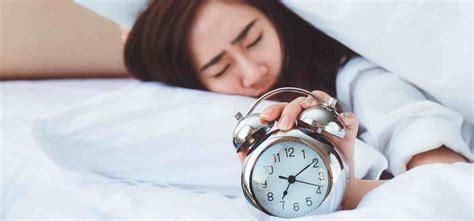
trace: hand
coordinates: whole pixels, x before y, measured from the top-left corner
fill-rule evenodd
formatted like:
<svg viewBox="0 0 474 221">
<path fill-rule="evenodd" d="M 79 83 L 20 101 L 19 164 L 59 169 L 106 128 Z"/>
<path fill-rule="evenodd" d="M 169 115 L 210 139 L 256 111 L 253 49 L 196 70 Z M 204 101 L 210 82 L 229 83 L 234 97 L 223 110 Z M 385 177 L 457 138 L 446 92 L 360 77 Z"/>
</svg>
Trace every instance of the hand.
<svg viewBox="0 0 474 221">
<path fill-rule="evenodd" d="M 293 127 L 299 114 L 305 109 L 319 104 L 320 103 L 313 98 L 309 96 L 307 97 L 300 97 L 290 102 L 283 102 L 268 107 L 264 109 L 260 116 L 262 123 L 278 120 L 278 127 L 283 130 L 287 130 Z M 341 153 L 348 164 L 351 180 L 358 181 L 354 179 L 354 145 L 358 129 L 358 121 L 356 116 L 351 113 L 341 113 L 338 118 L 344 127 L 345 131 L 344 137 L 340 138 L 323 131 L 323 135 L 336 146 L 339 152 Z M 352 208 L 356 206 L 362 197 L 358 194 L 350 194 L 351 192 L 362 193 L 366 192 L 359 190 L 361 185 L 363 187 L 369 186 L 373 187 L 378 185 L 368 185 L 364 182 L 352 182 L 348 185 L 349 190 L 343 201 L 344 208 Z M 327 102 L 330 98 L 330 96 L 324 92 L 320 91 L 312 91 L 315 94 Z M 238 153 L 242 163 L 246 156 L 247 156 L 248 150 L 243 150 Z M 278 177 L 280 178 L 289 180 L 285 177 Z M 289 186 L 288 184 L 286 191 L 288 191 Z M 370 188 L 364 188 L 365 190 Z M 283 195 L 286 195 L 284 191 Z"/>
<path fill-rule="evenodd" d="M 299 114 L 304 110 L 310 107 L 321 104 L 312 97 L 308 96 L 309 97 L 299 97 L 290 102 L 282 102 L 268 107 L 264 109 L 260 116 L 263 123 L 269 123 L 267 122 L 278 120 L 278 128 L 282 130 L 287 130 L 293 127 Z M 357 117 L 351 113 L 341 113 L 338 119 L 343 125 L 345 130 L 345 135 L 342 139 L 323 131 L 323 135 L 335 145 L 343 156 L 348 164 L 351 178 L 354 178 L 354 143 L 357 135 L 358 125 Z M 318 90 L 311 92 L 328 102 L 331 97 L 326 93 Z M 246 152 L 244 150 L 240 158 L 242 159 L 246 156 Z"/>
</svg>

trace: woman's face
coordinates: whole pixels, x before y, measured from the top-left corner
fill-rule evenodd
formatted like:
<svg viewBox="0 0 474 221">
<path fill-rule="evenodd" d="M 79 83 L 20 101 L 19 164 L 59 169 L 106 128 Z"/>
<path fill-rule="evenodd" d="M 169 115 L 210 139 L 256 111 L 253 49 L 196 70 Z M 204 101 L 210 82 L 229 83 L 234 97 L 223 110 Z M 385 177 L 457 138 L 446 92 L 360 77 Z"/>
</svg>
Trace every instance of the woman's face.
<svg viewBox="0 0 474 221">
<path fill-rule="evenodd" d="M 281 72 L 283 60 L 282 49 L 277 31 L 270 21 L 263 13 L 248 5 L 240 3 L 221 1 L 212 1 L 204 4 L 198 12 L 190 33 L 191 56 L 193 61 L 193 66 L 199 78 L 208 89 L 213 92 L 251 96 L 258 96 L 270 90 L 277 81 Z"/>
</svg>

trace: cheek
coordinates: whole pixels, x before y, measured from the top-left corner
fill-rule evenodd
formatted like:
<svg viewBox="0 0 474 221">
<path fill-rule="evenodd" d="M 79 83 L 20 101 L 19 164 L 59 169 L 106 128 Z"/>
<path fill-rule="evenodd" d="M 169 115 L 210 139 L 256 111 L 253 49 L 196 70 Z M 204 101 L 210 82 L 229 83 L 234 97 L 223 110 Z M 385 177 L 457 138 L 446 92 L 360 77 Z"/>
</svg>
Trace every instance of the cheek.
<svg viewBox="0 0 474 221">
<path fill-rule="evenodd" d="M 209 91 L 220 93 L 237 93 L 238 91 L 238 87 L 237 89 L 238 82 L 234 79 L 228 76 L 218 79 L 210 80 L 210 81 L 206 83 L 206 85 Z"/>
<path fill-rule="evenodd" d="M 264 60 L 265 63 L 269 69 L 270 75 L 274 76 L 278 76 L 281 72 L 282 66 L 282 53 L 279 47 L 274 46 L 270 46 L 266 51 L 265 49 L 262 56 Z"/>
<path fill-rule="evenodd" d="M 261 60 L 263 58 L 265 63 L 268 67 L 271 75 L 278 76 L 281 72 L 283 60 L 283 55 L 282 48 L 281 48 L 279 40 L 276 34 L 272 34 L 265 42 L 260 49 L 261 50 L 261 54 L 259 56 Z"/>
</svg>

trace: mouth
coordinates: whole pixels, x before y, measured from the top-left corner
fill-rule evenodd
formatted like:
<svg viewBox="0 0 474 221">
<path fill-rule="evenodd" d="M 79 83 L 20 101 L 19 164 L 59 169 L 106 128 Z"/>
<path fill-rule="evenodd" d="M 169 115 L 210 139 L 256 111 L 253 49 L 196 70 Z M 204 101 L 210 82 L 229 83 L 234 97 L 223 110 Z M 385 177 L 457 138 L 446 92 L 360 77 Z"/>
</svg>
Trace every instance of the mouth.
<svg viewBox="0 0 474 221">
<path fill-rule="evenodd" d="M 262 89 L 260 90 L 259 91 L 257 95 L 257 96 L 261 96 L 266 93 L 270 91 L 275 85 L 275 83 L 270 83 L 272 84 L 269 84 Z"/>
</svg>

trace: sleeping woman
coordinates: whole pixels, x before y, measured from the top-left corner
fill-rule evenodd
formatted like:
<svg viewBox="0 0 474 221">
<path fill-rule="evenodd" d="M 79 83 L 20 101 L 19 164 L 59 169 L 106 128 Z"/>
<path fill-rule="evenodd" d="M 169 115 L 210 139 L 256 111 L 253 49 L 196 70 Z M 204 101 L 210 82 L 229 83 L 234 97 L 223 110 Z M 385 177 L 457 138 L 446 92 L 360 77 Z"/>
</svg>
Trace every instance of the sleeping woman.
<svg viewBox="0 0 474 221">
<path fill-rule="evenodd" d="M 415 128 L 430 125 L 442 114 L 451 114 L 446 111 L 424 111 L 423 122 L 409 120 L 417 102 L 428 102 L 417 88 L 404 82 L 396 76 L 374 65 L 312 26 L 295 14 L 279 1 L 256 0 L 236 1 L 161 0 L 151 2 L 139 16 L 127 38 L 124 53 L 124 58 L 127 69 L 135 77 L 141 80 L 162 82 L 172 85 L 221 93 L 257 97 L 272 89 L 285 86 L 297 87 L 309 90 L 326 100 L 337 96 L 345 112 L 340 120 L 345 126 L 346 134 L 343 139 L 328 138 L 340 144 L 342 153 L 348 160 L 352 174 L 354 170 L 354 144 L 359 128 L 358 116 L 362 117 L 360 131 L 364 133 L 363 139 L 386 156 L 389 162 L 389 170 L 395 175 L 423 164 L 465 162 L 471 157 L 467 144 L 457 143 L 460 131 L 448 131 L 456 134 L 437 134 L 436 127 L 432 132 L 432 136 L 438 136 L 436 142 L 427 141 L 426 135 L 421 136 L 412 130 L 410 146 L 400 135 L 405 134 L 404 128 Z M 299 97 L 289 102 L 281 102 L 266 108 L 261 115 L 261 121 L 270 121 L 277 120 L 279 128 L 285 130 L 293 127 L 297 116 L 304 109 L 317 104 L 314 99 Z M 349 192 L 342 206 L 347 209 L 355 208 L 366 193 L 384 182 L 384 180 L 365 180 L 353 178 L 349 188 Z M 350 65 L 358 65 L 366 68 L 349 76 L 339 76 L 340 71 Z M 395 120 L 382 118 L 379 112 L 399 117 Z M 241 160 L 247 155 L 245 150 L 239 153 Z M 369 117 L 366 111 L 369 107 L 372 112 Z M 445 108 L 434 103 L 434 108 Z"/>
</svg>

